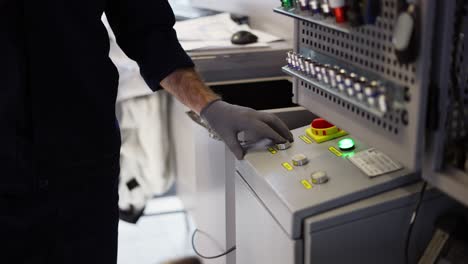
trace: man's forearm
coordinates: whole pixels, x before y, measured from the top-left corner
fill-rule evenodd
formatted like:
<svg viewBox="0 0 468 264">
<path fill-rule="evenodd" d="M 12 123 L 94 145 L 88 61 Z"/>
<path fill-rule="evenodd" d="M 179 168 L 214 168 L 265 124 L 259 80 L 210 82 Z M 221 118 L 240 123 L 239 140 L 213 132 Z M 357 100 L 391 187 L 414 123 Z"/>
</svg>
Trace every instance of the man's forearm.
<svg viewBox="0 0 468 264">
<path fill-rule="evenodd" d="M 239 132 L 244 132 L 244 138 L 248 139 L 247 144 L 252 144 L 266 138 L 276 144 L 288 141 L 293 142 L 294 139 L 286 124 L 273 114 L 255 111 L 254 109 L 230 104 L 216 99 L 220 98 L 211 89 L 206 86 L 194 69 L 179 69 L 168 76 L 159 84 L 184 104 L 201 115 L 203 119 L 218 136 L 222 139 L 229 149 L 233 152 L 237 159 L 241 159 L 245 156 L 245 151 L 238 137 Z"/>
<path fill-rule="evenodd" d="M 161 82 L 161 86 L 170 93 L 174 96 L 185 105 L 199 114 L 206 105 L 214 100 L 219 99 L 219 96 L 214 93 L 210 88 L 206 86 L 194 69 L 190 68 L 183 69 L 179 69 L 175 71 L 169 75 Z"/>
</svg>

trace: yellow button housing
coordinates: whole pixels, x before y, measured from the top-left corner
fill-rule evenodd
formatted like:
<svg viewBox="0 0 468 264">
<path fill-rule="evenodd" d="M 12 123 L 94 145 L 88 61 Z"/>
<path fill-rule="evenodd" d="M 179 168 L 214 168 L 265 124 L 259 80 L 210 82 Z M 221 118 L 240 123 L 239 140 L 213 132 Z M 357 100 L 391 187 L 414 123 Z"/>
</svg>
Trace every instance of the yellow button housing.
<svg viewBox="0 0 468 264">
<path fill-rule="evenodd" d="M 312 129 L 313 128 L 307 128 L 306 131 L 307 136 L 308 136 L 318 143 L 322 143 L 328 141 L 344 136 L 348 134 L 347 132 L 343 130 L 339 130 L 339 131 L 333 134 L 321 135 L 315 135 Z"/>
</svg>

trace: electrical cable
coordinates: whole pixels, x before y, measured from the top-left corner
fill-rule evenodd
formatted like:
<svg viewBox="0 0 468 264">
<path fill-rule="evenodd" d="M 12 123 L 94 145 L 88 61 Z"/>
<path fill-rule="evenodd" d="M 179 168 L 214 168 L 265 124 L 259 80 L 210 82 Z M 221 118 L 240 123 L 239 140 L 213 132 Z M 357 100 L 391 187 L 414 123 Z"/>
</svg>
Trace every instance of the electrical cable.
<svg viewBox="0 0 468 264">
<path fill-rule="evenodd" d="M 225 252 L 218 255 L 212 256 L 205 256 L 200 253 L 199 252 L 196 248 L 195 245 L 195 237 L 198 232 L 203 232 L 198 229 L 194 229 L 196 230 L 193 233 L 191 243 L 192 243 L 192 247 L 196 255 L 204 259 L 214 259 L 222 257 L 227 255 L 235 250 L 236 250 L 236 246 L 234 246 L 229 249 Z"/>
<path fill-rule="evenodd" d="M 408 229 L 406 236 L 405 245 L 405 263 L 408 264 L 410 263 L 409 256 L 409 252 L 410 242 L 414 225 L 415 225 L 416 220 L 419 213 L 420 207 L 422 203 L 424 196 L 424 194 L 427 188 L 427 182 L 424 182 L 422 186 L 421 190 L 419 193 L 419 197 L 414 209 L 412 215 Z"/>
</svg>

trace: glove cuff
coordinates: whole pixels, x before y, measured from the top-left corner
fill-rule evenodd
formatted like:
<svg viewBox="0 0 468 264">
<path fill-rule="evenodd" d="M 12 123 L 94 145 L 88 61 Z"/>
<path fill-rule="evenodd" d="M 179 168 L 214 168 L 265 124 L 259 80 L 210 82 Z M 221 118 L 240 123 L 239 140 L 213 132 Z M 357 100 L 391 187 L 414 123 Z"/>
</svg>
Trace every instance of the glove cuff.
<svg viewBox="0 0 468 264">
<path fill-rule="evenodd" d="M 223 101 L 221 100 L 223 99 L 220 98 L 216 99 L 210 102 L 201 110 L 200 115 L 201 117 L 205 119 L 205 115 L 207 110 L 214 104 L 220 101 Z"/>
</svg>

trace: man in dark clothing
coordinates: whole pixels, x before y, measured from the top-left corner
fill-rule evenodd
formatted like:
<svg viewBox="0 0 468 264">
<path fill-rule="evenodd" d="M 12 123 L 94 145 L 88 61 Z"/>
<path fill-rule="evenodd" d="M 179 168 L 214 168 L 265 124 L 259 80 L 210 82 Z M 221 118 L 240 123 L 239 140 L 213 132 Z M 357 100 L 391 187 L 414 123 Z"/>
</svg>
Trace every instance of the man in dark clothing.
<svg viewBox="0 0 468 264">
<path fill-rule="evenodd" d="M 174 17 L 167 0 L 0 0 L 0 252 L 3 263 L 115 263 L 117 254 L 118 198 L 117 189 L 119 169 L 120 135 L 114 112 L 118 81 L 117 71 L 108 56 L 109 44 L 107 32 L 101 21 L 101 16 L 105 12 L 119 44 L 129 57 L 138 62 L 143 77 L 152 90 L 165 89 L 190 108 L 199 113 L 221 137 L 239 160 L 243 157 L 244 152 L 236 137 L 240 131 L 246 132 L 246 138 L 255 141 L 267 137 L 276 142 L 292 141 L 292 136 L 283 123 L 273 116 L 223 102 L 205 86 L 193 69 L 193 62 L 182 49 L 173 30 Z"/>
</svg>

